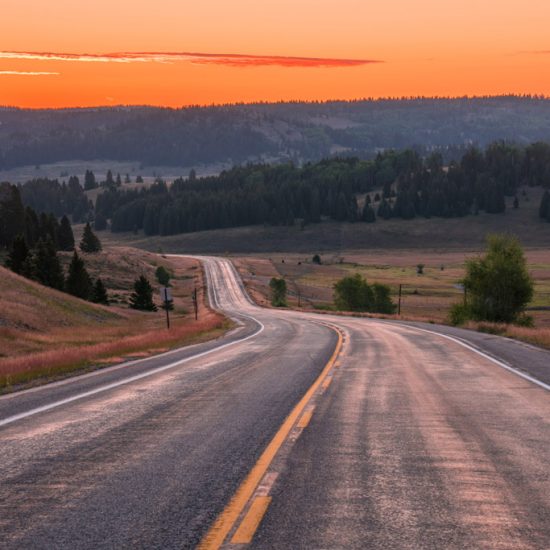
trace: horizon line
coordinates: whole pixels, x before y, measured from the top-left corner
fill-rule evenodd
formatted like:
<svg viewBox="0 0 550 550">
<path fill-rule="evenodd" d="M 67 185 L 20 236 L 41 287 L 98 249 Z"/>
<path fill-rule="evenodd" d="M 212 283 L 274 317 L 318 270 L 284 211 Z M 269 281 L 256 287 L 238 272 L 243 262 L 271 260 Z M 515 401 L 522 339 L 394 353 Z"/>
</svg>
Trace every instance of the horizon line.
<svg viewBox="0 0 550 550">
<path fill-rule="evenodd" d="M 89 106 L 43 107 L 23 107 L 15 105 L 0 105 L 0 110 L 40 111 L 95 110 L 105 109 L 109 110 L 124 109 L 150 109 L 177 110 L 256 106 L 293 105 L 297 104 L 312 105 L 324 105 L 332 103 L 342 103 L 381 102 L 385 101 L 398 102 L 429 100 L 433 101 L 499 99 L 530 99 L 546 101 L 550 99 L 550 95 L 542 94 L 532 94 L 502 93 L 504 94 L 472 95 L 467 94 L 452 96 L 440 96 L 436 95 L 428 96 L 423 95 L 415 96 L 397 96 L 361 97 L 353 99 L 341 99 L 337 98 L 322 100 L 296 100 L 252 101 L 199 104 L 183 104 L 179 106 L 174 106 L 150 104 L 126 104 L 122 103 L 113 105 L 101 104 Z"/>
</svg>

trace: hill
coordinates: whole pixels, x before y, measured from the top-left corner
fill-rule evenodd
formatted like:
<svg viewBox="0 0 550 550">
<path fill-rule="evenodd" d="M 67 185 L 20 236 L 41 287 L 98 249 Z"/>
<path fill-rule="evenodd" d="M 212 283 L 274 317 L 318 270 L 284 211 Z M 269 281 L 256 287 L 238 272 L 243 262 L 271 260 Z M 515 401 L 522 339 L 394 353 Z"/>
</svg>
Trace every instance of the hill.
<svg viewBox="0 0 550 550">
<path fill-rule="evenodd" d="M 86 259 L 88 268 L 94 277 L 100 274 L 106 281 L 112 298 L 119 304 L 125 304 L 136 273 L 144 273 L 154 282 L 155 258 L 172 271 L 175 308 L 172 314 L 172 329 L 166 330 L 164 311 L 145 313 L 121 307 L 95 305 L 41 285 L 0 267 L 0 391 L 15 384 L 26 383 L 37 378 L 54 378 L 78 369 L 95 368 L 122 361 L 130 357 L 137 357 L 216 336 L 224 330 L 224 319 L 204 306 L 202 291 L 199 293 L 200 305 L 199 321 L 195 321 L 192 313 L 191 292 L 195 284 L 202 290 L 202 275 L 197 262 L 188 259 L 158 260 L 158 256 L 127 248 L 110 250 Z"/>
<path fill-rule="evenodd" d="M 550 99 L 531 97 L 503 96 L 499 97 L 442 99 L 426 98 L 391 100 L 335 101 L 324 103 L 289 103 L 196 107 L 177 109 L 142 107 L 46 110 L 0 109 L 0 170 L 29 165 L 35 166 L 63 161 L 92 161 L 97 159 L 138 162 L 146 166 L 196 167 L 220 163 L 233 164 L 254 161 L 316 160 L 335 154 L 352 154 L 368 157 L 385 148 L 445 148 L 448 156 L 456 156 L 452 148 L 471 143 L 483 145 L 498 139 L 512 140 L 523 143 L 550 139 Z"/>
</svg>

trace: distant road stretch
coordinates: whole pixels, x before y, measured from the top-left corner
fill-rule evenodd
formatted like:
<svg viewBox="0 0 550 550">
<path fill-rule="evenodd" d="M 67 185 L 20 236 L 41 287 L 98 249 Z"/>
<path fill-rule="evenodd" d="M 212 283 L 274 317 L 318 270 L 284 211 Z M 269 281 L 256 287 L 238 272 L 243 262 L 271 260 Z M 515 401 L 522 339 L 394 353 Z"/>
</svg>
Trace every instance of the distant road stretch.
<svg viewBox="0 0 550 550">
<path fill-rule="evenodd" d="M 364 549 L 550 548 L 550 353 L 502 338 L 441 327 L 259 308 L 250 301 L 230 261 L 204 256 L 211 303 L 236 320 L 238 327 L 221 339 L 0 398 L 0 548 L 49 549 L 151 548 Z"/>
</svg>

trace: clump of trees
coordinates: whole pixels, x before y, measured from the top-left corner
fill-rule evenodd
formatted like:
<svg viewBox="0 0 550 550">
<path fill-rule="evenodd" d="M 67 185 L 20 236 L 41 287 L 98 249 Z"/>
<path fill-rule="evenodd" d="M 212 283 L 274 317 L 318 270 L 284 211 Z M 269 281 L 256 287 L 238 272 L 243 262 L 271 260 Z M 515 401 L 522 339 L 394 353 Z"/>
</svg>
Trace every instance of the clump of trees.
<svg viewBox="0 0 550 550">
<path fill-rule="evenodd" d="M 277 307 L 287 307 L 287 286 L 286 282 L 284 278 L 275 278 L 275 277 L 270 280 L 269 286 L 271 291 L 271 302 L 272 306 Z"/>
<path fill-rule="evenodd" d="M 528 272 L 522 248 L 518 240 L 514 237 L 507 235 L 492 235 L 487 238 L 487 250 L 484 256 L 466 262 L 466 275 L 463 281 L 466 297 L 464 304 L 456 304 L 451 311 L 451 319 L 456 325 L 468 319 L 493 322 L 510 323 L 519 322 L 526 325 L 529 321 L 524 315 L 525 308 L 532 298 L 534 290 L 533 280 Z"/>
<path fill-rule="evenodd" d="M 352 276 L 348 276 L 341 279 L 334 285 L 334 300 L 336 307 L 340 310 L 347 311 L 368 312 L 390 314 L 395 312 L 396 307 L 391 298 L 391 291 L 389 287 L 378 283 L 368 284 L 364 277 L 358 273 Z"/>
</svg>

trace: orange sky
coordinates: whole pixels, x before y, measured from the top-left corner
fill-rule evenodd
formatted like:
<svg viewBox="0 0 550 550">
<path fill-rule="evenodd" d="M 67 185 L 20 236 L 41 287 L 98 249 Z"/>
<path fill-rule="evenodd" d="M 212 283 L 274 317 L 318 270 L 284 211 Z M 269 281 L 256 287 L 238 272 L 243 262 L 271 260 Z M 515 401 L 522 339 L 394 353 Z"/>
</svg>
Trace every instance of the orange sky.
<svg viewBox="0 0 550 550">
<path fill-rule="evenodd" d="M 72 0 L 2 0 L 0 23 L 0 105 L 51 107 L 123 104 L 183 105 L 254 101 L 348 99 L 366 97 L 423 95 L 484 95 L 508 93 L 550 94 L 550 2 L 546 0 L 460 0 L 338 0 L 204 0 L 191 2 L 187 0 L 95 0 L 91 3 Z M 150 52 L 136 57 L 135 52 Z M 231 58 L 224 54 L 242 54 Z"/>
</svg>

